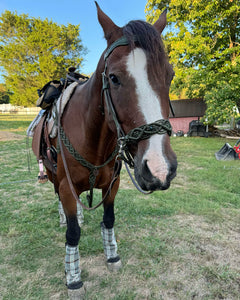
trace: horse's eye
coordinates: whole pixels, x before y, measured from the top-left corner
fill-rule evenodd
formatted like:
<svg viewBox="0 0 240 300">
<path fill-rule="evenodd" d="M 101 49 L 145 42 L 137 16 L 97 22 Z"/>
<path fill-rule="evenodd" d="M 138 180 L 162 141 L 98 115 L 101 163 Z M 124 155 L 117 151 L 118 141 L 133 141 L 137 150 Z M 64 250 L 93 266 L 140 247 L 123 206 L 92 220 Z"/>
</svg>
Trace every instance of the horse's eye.
<svg viewBox="0 0 240 300">
<path fill-rule="evenodd" d="M 110 74 L 109 77 L 111 80 L 113 84 L 117 86 L 118 85 L 120 85 L 120 82 L 117 76 L 113 74 Z"/>
</svg>

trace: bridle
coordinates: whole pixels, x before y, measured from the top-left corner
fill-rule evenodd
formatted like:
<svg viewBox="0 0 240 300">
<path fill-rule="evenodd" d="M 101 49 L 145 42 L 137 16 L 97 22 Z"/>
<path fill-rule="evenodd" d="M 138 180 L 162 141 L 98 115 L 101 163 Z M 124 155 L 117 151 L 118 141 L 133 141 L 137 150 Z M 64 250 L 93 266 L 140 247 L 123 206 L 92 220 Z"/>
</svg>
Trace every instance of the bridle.
<svg viewBox="0 0 240 300">
<path fill-rule="evenodd" d="M 109 79 L 107 75 L 107 60 L 114 49 L 120 46 L 126 46 L 130 44 L 128 40 L 124 35 L 113 43 L 112 43 L 106 51 L 104 55 L 105 66 L 102 75 L 102 83 L 101 102 L 103 105 L 103 98 L 104 98 L 107 108 L 108 113 L 112 118 L 115 124 L 117 132 L 117 144 L 113 152 L 109 157 L 102 165 L 98 166 L 93 165 L 81 156 L 74 148 L 65 133 L 61 125 L 60 112 L 58 115 L 58 144 L 68 182 L 72 193 L 77 202 L 85 209 L 90 210 L 97 208 L 102 204 L 110 193 L 113 185 L 116 181 L 120 173 L 121 167 L 121 160 L 124 161 L 129 174 L 134 184 L 134 180 L 131 175 L 127 166 L 128 165 L 132 168 L 134 168 L 134 160 L 129 150 L 129 145 L 136 144 L 140 141 L 150 138 L 153 134 L 163 134 L 167 133 L 170 137 L 172 130 L 170 122 L 166 119 L 161 119 L 149 124 L 146 124 L 135 128 L 125 134 L 118 120 L 115 108 L 111 97 Z M 79 199 L 74 188 L 66 161 L 62 142 L 74 158 L 85 167 L 89 169 L 90 173 L 89 179 L 90 189 L 90 196 L 88 197 L 89 207 L 85 206 Z M 92 202 L 94 185 L 99 169 L 105 166 L 113 160 L 115 158 L 115 164 L 112 179 L 108 189 L 102 200 L 95 206 L 91 207 Z M 140 187 L 135 184 L 138 190 L 144 193 L 152 193 L 143 191 Z M 62 94 L 60 99 L 59 112 L 61 110 Z M 134 36 L 134 42 L 135 44 L 138 40 L 137 36 Z M 78 82 L 81 83 L 78 79 L 73 79 Z"/>
<path fill-rule="evenodd" d="M 142 125 L 133 129 L 126 134 L 124 132 L 118 120 L 115 108 L 112 100 L 109 81 L 109 77 L 107 75 L 107 60 L 110 55 L 114 49 L 120 46 L 124 46 L 129 45 L 128 39 L 124 36 L 123 36 L 117 40 L 109 46 L 104 55 L 105 66 L 102 75 L 102 98 L 104 94 L 104 97 L 107 108 L 108 113 L 112 118 L 115 124 L 117 132 L 117 141 L 119 149 L 118 153 L 118 157 L 128 164 L 132 168 L 134 168 L 134 160 L 129 150 L 129 145 L 136 144 L 140 141 L 150 138 L 153 134 L 163 134 L 167 133 L 171 137 L 172 128 L 169 120 L 165 119 L 161 119 L 149 124 Z M 138 42 L 138 38 L 136 35 L 132 38 L 134 43 Z M 172 108 L 170 104 L 171 110 Z"/>
</svg>

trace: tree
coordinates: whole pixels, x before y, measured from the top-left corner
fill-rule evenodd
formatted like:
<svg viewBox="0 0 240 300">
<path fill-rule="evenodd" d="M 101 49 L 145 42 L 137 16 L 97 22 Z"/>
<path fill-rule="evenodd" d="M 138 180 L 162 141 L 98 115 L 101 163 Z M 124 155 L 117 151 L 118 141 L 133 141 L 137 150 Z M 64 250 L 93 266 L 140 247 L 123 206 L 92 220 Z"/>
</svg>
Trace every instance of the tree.
<svg viewBox="0 0 240 300">
<path fill-rule="evenodd" d="M 210 124 L 218 120 L 221 122 L 227 120 L 230 116 L 235 114 L 234 106 L 237 105 L 240 110 L 240 46 L 239 42 L 240 34 L 240 11 L 239 0 L 214 0 L 210 1 L 206 0 L 148 0 L 146 7 L 147 19 L 152 22 L 156 20 L 163 9 L 168 8 L 169 12 L 168 17 L 170 28 L 164 36 L 170 56 L 170 60 L 174 67 L 176 73 L 176 77 L 173 82 L 172 91 L 180 97 L 183 91 L 188 97 L 204 97 L 207 103 L 207 114 Z"/>
<path fill-rule="evenodd" d="M 59 25 L 47 19 L 43 20 L 39 18 L 31 18 L 25 14 L 19 15 L 15 12 L 5 11 L 0 17 L 0 65 L 4 70 L 4 78 L 6 86 L 13 92 L 10 100 L 13 104 L 26 106 L 36 104 L 37 90 L 45 85 L 48 81 L 65 77 L 66 71 L 70 66 L 81 66 L 82 60 L 82 55 L 86 50 L 83 46 L 79 34 L 79 25 Z"/>
<path fill-rule="evenodd" d="M 4 84 L 0 84 L 0 104 L 8 104 L 9 102 L 11 93 L 9 92 Z"/>
</svg>

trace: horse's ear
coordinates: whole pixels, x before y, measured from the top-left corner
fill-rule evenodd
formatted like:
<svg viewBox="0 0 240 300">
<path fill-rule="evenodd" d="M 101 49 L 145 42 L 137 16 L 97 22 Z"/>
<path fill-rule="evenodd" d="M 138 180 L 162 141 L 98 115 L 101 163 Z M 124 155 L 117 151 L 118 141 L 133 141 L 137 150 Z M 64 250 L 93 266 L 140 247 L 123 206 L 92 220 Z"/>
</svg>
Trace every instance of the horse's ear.
<svg viewBox="0 0 240 300">
<path fill-rule="evenodd" d="M 160 34 L 161 34 L 165 27 L 167 23 L 167 16 L 166 18 L 167 13 L 167 9 L 165 9 L 162 13 L 159 18 L 154 24 L 153 26 L 157 29 Z"/>
<path fill-rule="evenodd" d="M 119 29 L 119 27 L 103 12 L 100 8 L 97 2 L 95 0 L 95 2 L 97 9 L 98 18 L 99 22 L 103 29 L 106 40 L 108 40 L 112 37 L 112 33 Z"/>
</svg>

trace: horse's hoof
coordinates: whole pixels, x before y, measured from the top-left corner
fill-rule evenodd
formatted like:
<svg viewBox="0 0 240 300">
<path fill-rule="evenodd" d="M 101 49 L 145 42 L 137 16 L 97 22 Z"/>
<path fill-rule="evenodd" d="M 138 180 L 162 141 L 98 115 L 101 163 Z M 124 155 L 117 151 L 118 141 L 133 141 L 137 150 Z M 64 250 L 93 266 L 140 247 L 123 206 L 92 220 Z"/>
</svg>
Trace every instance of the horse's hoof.
<svg viewBox="0 0 240 300">
<path fill-rule="evenodd" d="M 81 288 L 77 289 L 68 289 L 68 296 L 70 300 L 80 300 L 84 299 L 85 295 L 85 289 L 83 285 Z"/>
<path fill-rule="evenodd" d="M 114 259 L 108 259 L 106 263 L 107 265 L 108 270 L 112 272 L 116 272 L 120 270 L 122 268 L 122 264 L 120 258 L 121 257 L 118 257 Z"/>
</svg>

